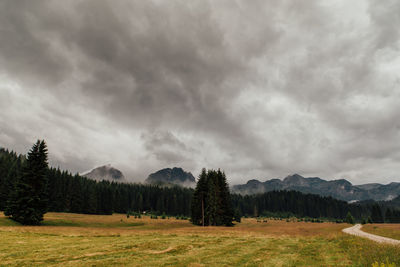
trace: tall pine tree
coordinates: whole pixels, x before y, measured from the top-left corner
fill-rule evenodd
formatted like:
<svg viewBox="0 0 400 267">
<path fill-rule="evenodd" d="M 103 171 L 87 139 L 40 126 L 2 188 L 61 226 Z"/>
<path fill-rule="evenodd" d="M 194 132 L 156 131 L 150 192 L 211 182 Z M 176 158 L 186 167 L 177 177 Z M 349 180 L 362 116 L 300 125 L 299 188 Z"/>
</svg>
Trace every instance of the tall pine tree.
<svg viewBox="0 0 400 267">
<path fill-rule="evenodd" d="M 205 168 L 203 168 L 198 180 L 195 191 L 193 195 L 191 211 L 192 211 L 191 217 L 191 221 L 193 224 L 205 226 L 205 215 L 206 203 L 208 183 L 207 180 L 207 173 Z"/>
<path fill-rule="evenodd" d="M 38 140 L 33 146 L 28 154 L 26 163 L 24 167 L 21 175 L 17 180 L 15 188 L 8 200 L 5 211 L 5 215 L 9 216 L 14 220 L 23 224 L 30 225 L 38 225 L 43 220 L 43 216 L 47 209 L 47 172 L 48 168 L 47 155 L 47 147 L 45 142 Z"/>
</svg>

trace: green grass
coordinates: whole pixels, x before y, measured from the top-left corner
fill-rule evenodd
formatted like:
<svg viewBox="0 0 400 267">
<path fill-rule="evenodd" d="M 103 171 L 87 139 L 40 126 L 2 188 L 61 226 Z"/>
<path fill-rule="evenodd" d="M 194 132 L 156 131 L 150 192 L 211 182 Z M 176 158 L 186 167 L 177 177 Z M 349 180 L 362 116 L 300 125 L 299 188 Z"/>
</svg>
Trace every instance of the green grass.
<svg viewBox="0 0 400 267">
<path fill-rule="evenodd" d="M 346 254 L 343 254 L 337 241 L 331 241 L 319 238 L 274 238 L 254 237 L 210 236 L 161 234 L 145 234 L 126 236 L 98 236 L 84 237 L 51 235 L 38 233 L 0 232 L 2 236 L 6 237 L 1 246 L 0 255 L 2 264 L 9 266 L 32 265 L 52 265 L 73 266 L 94 265 L 107 266 L 114 265 L 137 266 L 141 265 L 152 266 L 185 266 L 196 263 L 206 266 L 226 265 L 233 266 L 245 265 L 252 266 L 262 265 L 266 266 L 333 265 L 342 265 L 351 264 Z"/>
<path fill-rule="evenodd" d="M 143 226 L 146 224 L 143 222 L 131 222 L 123 221 L 109 223 L 99 222 L 86 222 L 69 220 L 57 219 L 49 219 L 49 220 L 42 221 L 41 226 L 48 226 L 71 227 L 84 227 L 111 228 L 130 227 Z M 20 224 L 8 218 L 1 217 L 0 220 L 0 226 L 20 226 Z"/>
<path fill-rule="evenodd" d="M 370 266 L 375 262 L 388 262 L 400 265 L 400 247 L 378 245 L 371 241 L 343 234 L 340 229 L 349 226 L 326 223 L 319 224 L 275 221 L 264 223 L 258 223 L 253 219 L 244 219 L 242 223 L 232 227 L 196 227 L 184 220 L 152 220 L 146 217 L 141 219 L 127 219 L 122 215 L 102 216 L 54 213 L 46 215 L 44 226 L 20 226 L 0 215 L 0 266 L 151 266 Z"/>
<path fill-rule="evenodd" d="M 367 224 L 369 225 L 364 225 L 362 229 L 363 231 L 378 235 L 395 239 L 400 240 L 400 224 Z"/>
<path fill-rule="evenodd" d="M 142 222 L 128 222 L 124 221 L 112 223 L 92 222 L 89 223 L 72 221 L 66 220 L 46 220 L 48 221 L 44 221 L 41 225 L 46 226 L 58 226 L 79 227 L 88 227 L 109 228 L 130 227 L 141 226 L 145 224 Z"/>
<path fill-rule="evenodd" d="M 16 226 L 20 225 L 20 224 L 10 219 L 4 217 L 0 217 L 0 226 Z"/>
</svg>

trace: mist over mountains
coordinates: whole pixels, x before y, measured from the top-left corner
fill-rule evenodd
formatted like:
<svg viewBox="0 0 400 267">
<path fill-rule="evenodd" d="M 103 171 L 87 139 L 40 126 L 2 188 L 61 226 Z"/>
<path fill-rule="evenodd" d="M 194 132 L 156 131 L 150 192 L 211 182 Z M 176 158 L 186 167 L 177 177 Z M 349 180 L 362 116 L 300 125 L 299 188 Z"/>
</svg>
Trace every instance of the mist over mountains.
<svg viewBox="0 0 400 267">
<path fill-rule="evenodd" d="M 171 168 L 165 168 L 150 174 L 144 181 L 145 184 L 152 184 L 156 185 L 167 186 L 178 185 L 178 186 L 194 188 L 196 184 L 195 177 L 189 172 L 184 171 L 182 168 L 176 167 Z M 109 164 L 102 166 L 92 169 L 92 170 L 82 174 L 81 175 L 90 179 L 98 181 L 104 181 L 102 180 L 113 182 L 129 183 L 132 182 L 125 178 L 124 174 L 119 170 L 115 168 Z"/>
<path fill-rule="evenodd" d="M 361 201 L 365 200 L 386 201 L 393 199 L 400 195 L 400 183 L 394 182 L 384 185 L 385 184 L 374 183 L 355 185 L 345 179 L 333 180 L 328 181 L 317 177 L 304 177 L 298 174 L 288 175 L 284 180 L 278 179 L 271 179 L 264 182 L 254 179 L 250 180 L 245 184 L 240 184 L 231 186 L 232 193 L 244 195 L 250 195 L 263 193 L 276 190 L 292 190 L 324 196 L 330 196 L 340 200 L 349 201 Z M 145 179 L 144 183 L 149 184 L 165 186 L 172 186 L 176 185 L 184 187 L 194 188 L 196 184 L 196 180 L 192 173 L 186 171 L 178 167 L 165 168 L 152 173 Z M 94 169 L 82 175 L 88 178 L 98 181 L 104 180 L 125 183 L 129 183 L 121 171 L 109 165 L 105 165 Z"/>
<path fill-rule="evenodd" d="M 106 165 L 95 168 L 88 172 L 81 174 L 83 176 L 93 180 L 100 181 L 104 180 L 108 181 L 123 182 L 128 182 L 126 181 L 125 177 L 121 171 L 113 167 L 109 164 L 107 165 Z"/>
<path fill-rule="evenodd" d="M 147 179 L 146 178 L 145 183 L 151 184 L 170 185 L 177 185 L 185 187 L 195 187 L 196 183 L 195 178 L 190 172 L 186 172 L 181 168 L 173 167 L 175 168 L 166 168 L 158 171 L 149 175 Z"/>
<path fill-rule="evenodd" d="M 232 192 L 244 195 L 258 194 L 275 190 L 294 190 L 307 193 L 317 194 L 323 196 L 331 196 L 338 199 L 348 201 L 358 201 L 370 199 L 377 200 L 390 200 L 396 198 L 400 193 L 400 183 L 393 182 L 389 184 L 385 185 L 377 183 L 358 185 L 352 185 L 348 180 L 343 179 L 327 181 L 317 177 L 312 177 L 306 178 L 298 174 L 294 174 L 288 176 L 282 180 L 278 179 L 273 179 L 262 182 L 256 179 L 250 180 L 245 184 L 235 185 L 232 188 Z"/>
</svg>

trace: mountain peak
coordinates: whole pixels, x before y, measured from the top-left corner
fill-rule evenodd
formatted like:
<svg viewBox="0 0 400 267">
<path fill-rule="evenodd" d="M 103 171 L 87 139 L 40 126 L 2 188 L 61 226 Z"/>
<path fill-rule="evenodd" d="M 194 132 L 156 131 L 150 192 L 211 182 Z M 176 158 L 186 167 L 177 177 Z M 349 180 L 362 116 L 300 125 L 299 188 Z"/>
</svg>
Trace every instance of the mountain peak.
<svg viewBox="0 0 400 267">
<path fill-rule="evenodd" d="M 283 181 L 288 180 L 296 180 L 305 179 L 304 177 L 300 175 L 295 173 L 296 174 L 289 175 L 286 177 L 285 177 Z"/>
<path fill-rule="evenodd" d="M 302 176 L 298 174 L 292 174 L 294 175 L 290 175 L 285 178 L 284 177 L 283 183 L 292 186 L 307 186 L 308 184 L 308 183 L 307 179 Z"/>
<path fill-rule="evenodd" d="M 247 185 L 251 185 L 252 184 L 253 185 L 257 185 L 262 183 L 258 180 L 256 179 L 250 179 L 252 180 L 248 180 Z"/>
<path fill-rule="evenodd" d="M 186 187 L 194 187 L 195 185 L 195 177 L 189 172 L 185 172 L 182 168 L 176 167 L 172 167 L 174 168 L 165 168 L 158 171 L 149 175 L 145 181 L 145 183 L 156 184 L 169 184 L 178 185 Z"/>
<path fill-rule="evenodd" d="M 125 178 L 122 172 L 119 170 L 111 166 L 111 164 L 107 164 L 102 166 L 94 168 L 94 169 L 86 173 L 82 174 L 82 176 L 98 181 L 106 180 L 109 181 L 113 181 L 124 182 Z"/>
</svg>

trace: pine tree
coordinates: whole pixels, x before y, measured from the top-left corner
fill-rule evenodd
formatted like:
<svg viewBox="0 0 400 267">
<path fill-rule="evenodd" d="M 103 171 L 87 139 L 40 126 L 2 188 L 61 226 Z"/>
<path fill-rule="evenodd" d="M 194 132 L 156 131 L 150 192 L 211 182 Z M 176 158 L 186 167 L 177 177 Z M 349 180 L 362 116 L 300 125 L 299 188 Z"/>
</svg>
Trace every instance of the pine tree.
<svg viewBox="0 0 400 267">
<path fill-rule="evenodd" d="M 219 198 L 218 193 L 218 188 L 216 182 L 216 175 L 215 171 L 208 171 L 207 176 L 208 183 L 207 184 L 207 192 L 206 205 L 205 212 L 206 224 L 209 225 L 215 226 L 220 224 L 218 214 L 217 216 L 218 208 L 218 204 Z"/>
<path fill-rule="evenodd" d="M 47 209 L 47 171 L 48 167 L 47 156 L 47 147 L 45 142 L 38 140 L 29 152 L 27 158 L 26 164 L 23 169 L 21 176 L 18 178 L 15 189 L 12 193 L 8 201 L 5 211 L 5 215 L 9 216 L 14 220 L 23 224 L 30 225 L 38 225 L 43 220 L 43 216 Z"/>
<path fill-rule="evenodd" d="M 354 224 L 354 218 L 350 212 L 348 212 L 346 218 L 346 222 L 349 224 Z"/>
<path fill-rule="evenodd" d="M 193 224 L 205 226 L 205 211 L 206 205 L 207 187 L 208 189 L 207 180 L 207 174 L 206 169 L 203 168 L 198 180 L 191 204 L 191 221 Z"/>
<path fill-rule="evenodd" d="M 218 216 L 220 217 L 222 226 L 223 225 L 230 226 L 234 225 L 232 223 L 234 215 L 233 209 L 232 206 L 232 201 L 230 195 L 229 188 L 226 177 L 225 173 L 218 170 L 217 175 L 217 183 L 219 188 L 220 198 L 219 204 L 220 206 L 218 210 Z"/>
</svg>

